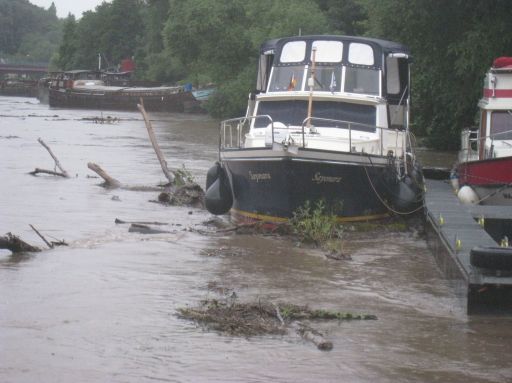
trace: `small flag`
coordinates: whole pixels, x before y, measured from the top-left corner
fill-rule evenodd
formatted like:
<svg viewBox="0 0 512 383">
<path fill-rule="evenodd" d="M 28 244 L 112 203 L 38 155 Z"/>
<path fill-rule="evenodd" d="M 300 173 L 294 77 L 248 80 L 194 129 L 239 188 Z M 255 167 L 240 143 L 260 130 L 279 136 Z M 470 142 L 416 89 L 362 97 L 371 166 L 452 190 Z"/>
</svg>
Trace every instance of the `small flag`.
<svg viewBox="0 0 512 383">
<path fill-rule="evenodd" d="M 297 86 L 297 81 L 295 77 L 294 72 L 292 72 L 292 74 L 289 85 L 287 90 L 290 91 L 295 90 L 296 84 Z"/>
<path fill-rule="evenodd" d="M 331 80 L 329 88 L 332 93 L 336 90 L 337 85 L 334 70 L 332 73 Z"/>
</svg>

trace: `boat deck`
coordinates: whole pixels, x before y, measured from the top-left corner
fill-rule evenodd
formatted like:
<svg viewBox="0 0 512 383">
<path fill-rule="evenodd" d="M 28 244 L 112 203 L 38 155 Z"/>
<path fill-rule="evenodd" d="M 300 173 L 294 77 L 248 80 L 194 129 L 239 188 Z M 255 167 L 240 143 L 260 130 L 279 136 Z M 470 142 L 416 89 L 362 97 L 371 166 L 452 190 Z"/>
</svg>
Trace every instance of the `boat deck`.
<svg viewBox="0 0 512 383">
<path fill-rule="evenodd" d="M 512 273 L 500 272 L 479 269 L 470 264 L 470 250 L 476 246 L 491 247 L 498 247 L 497 243 L 484 229 L 478 222 L 478 218 L 512 220 L 512 207 L 502 206 L 486 206 L 466 205 L 461 203 L 453 191 L 449 182 L 445 180 L 426 180 L 425 211 L 427 221 L 430 225 L 427 236 L 438 263 L 448 276 L 456 278 L 463 282 L 461 292 L 466 298 L 467 309 L 468 313 L 477 313 L 501 311 L 512 311 Z"/>
</svg>

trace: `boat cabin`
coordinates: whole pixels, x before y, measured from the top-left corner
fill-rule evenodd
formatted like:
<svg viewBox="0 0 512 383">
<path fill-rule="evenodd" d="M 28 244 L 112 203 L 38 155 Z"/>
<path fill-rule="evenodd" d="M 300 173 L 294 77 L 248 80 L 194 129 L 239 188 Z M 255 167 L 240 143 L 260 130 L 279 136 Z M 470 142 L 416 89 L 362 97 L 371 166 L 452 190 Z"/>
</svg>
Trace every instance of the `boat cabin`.
<svg viewBox="0 0 512 383">
<path fill-rule="evenodd" d="M 395 154 L 403 153 L 405 134 L 397 133 L 407 130 L 409 114 L 409 70 L 411 59 L 408 49 L 400 44 L 382 40 L 358 37 L 322 35 L 312 36 L 299 36 L 277 39 L 266 42 L 261 46 L 256 90 L 256 94 L 251 97 L 245 118 L 250 120 L 250 130 L 241 146 L 248 147 L 272 146 L 272 142 L 283 142 L 287 137 L 299 146 L 329 150 L 372 153 L 381 155 L 391 151 Z M 340 143 L 345 138 L 345 144 Z"/>
<path fill-rule="evenodd" d="M 265 93 L 300 91 L 309 91 L 309 85 L 307 81 L 313 69 L 313 61 L 315 61 L 315 78 L 314 91 L 386 97 L 390 103 L 398 104 L 401 98 L 407 97 L 409 55 L 408 49 L 402 45 L 381 40 L 364 38 L 337 36 L 299 36 L 269 41 L 261 46 L 257 86 L 257 91 Z"/>
<path fill-rule="evenodd" d="M 467 129 L 462 132 L 460 161 L 480 160 L 512 156 L 512 57 L 501 57 L 496 59 L 484 78 L 483 95 L 478 104 L 480 111 L 480 116 L 478 129 L 474 130 Z"/>
</svg>

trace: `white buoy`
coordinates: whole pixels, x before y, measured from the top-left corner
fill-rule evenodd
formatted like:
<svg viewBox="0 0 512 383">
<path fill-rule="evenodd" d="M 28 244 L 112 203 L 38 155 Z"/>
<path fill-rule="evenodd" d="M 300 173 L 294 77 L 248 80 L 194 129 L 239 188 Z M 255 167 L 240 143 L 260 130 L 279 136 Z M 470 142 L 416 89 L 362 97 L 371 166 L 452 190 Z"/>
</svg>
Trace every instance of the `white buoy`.
<svg viewBox="0 0 512 383">
<path fill-rule="evenodd" d="M 461 187 L 457 194 L 458 197 L 461 202 L 465 204 L 474 204 L 478 203 L 479 199 L 479 198 L 474 189 L 467 185 Z"/>
<path fill-rule="evenodd" d="M 459 184 L 459 178 L 457 173 L 453 171 L 452 171 L 450 175 L 450 180 L 453 190 L 454 188 L 455 193 L 458 193 L 460 185 Z"/>
</svg>

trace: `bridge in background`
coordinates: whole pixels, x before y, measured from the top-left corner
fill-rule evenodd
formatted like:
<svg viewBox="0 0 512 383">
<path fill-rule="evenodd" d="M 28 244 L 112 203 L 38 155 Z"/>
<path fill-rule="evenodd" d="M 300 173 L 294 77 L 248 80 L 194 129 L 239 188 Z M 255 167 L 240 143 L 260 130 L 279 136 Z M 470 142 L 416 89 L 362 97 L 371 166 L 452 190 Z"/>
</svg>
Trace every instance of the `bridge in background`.
<svg viewBox="0 0 512 383">
<path fill-rule="evenodd" d="M 14 77 L 37 80 L 45 76 L 48 72 L 48 63 L 36 63 L 32 64 L 28 63 L 0 63 L 0 80 L 3 78 Z"/>
</svg>

